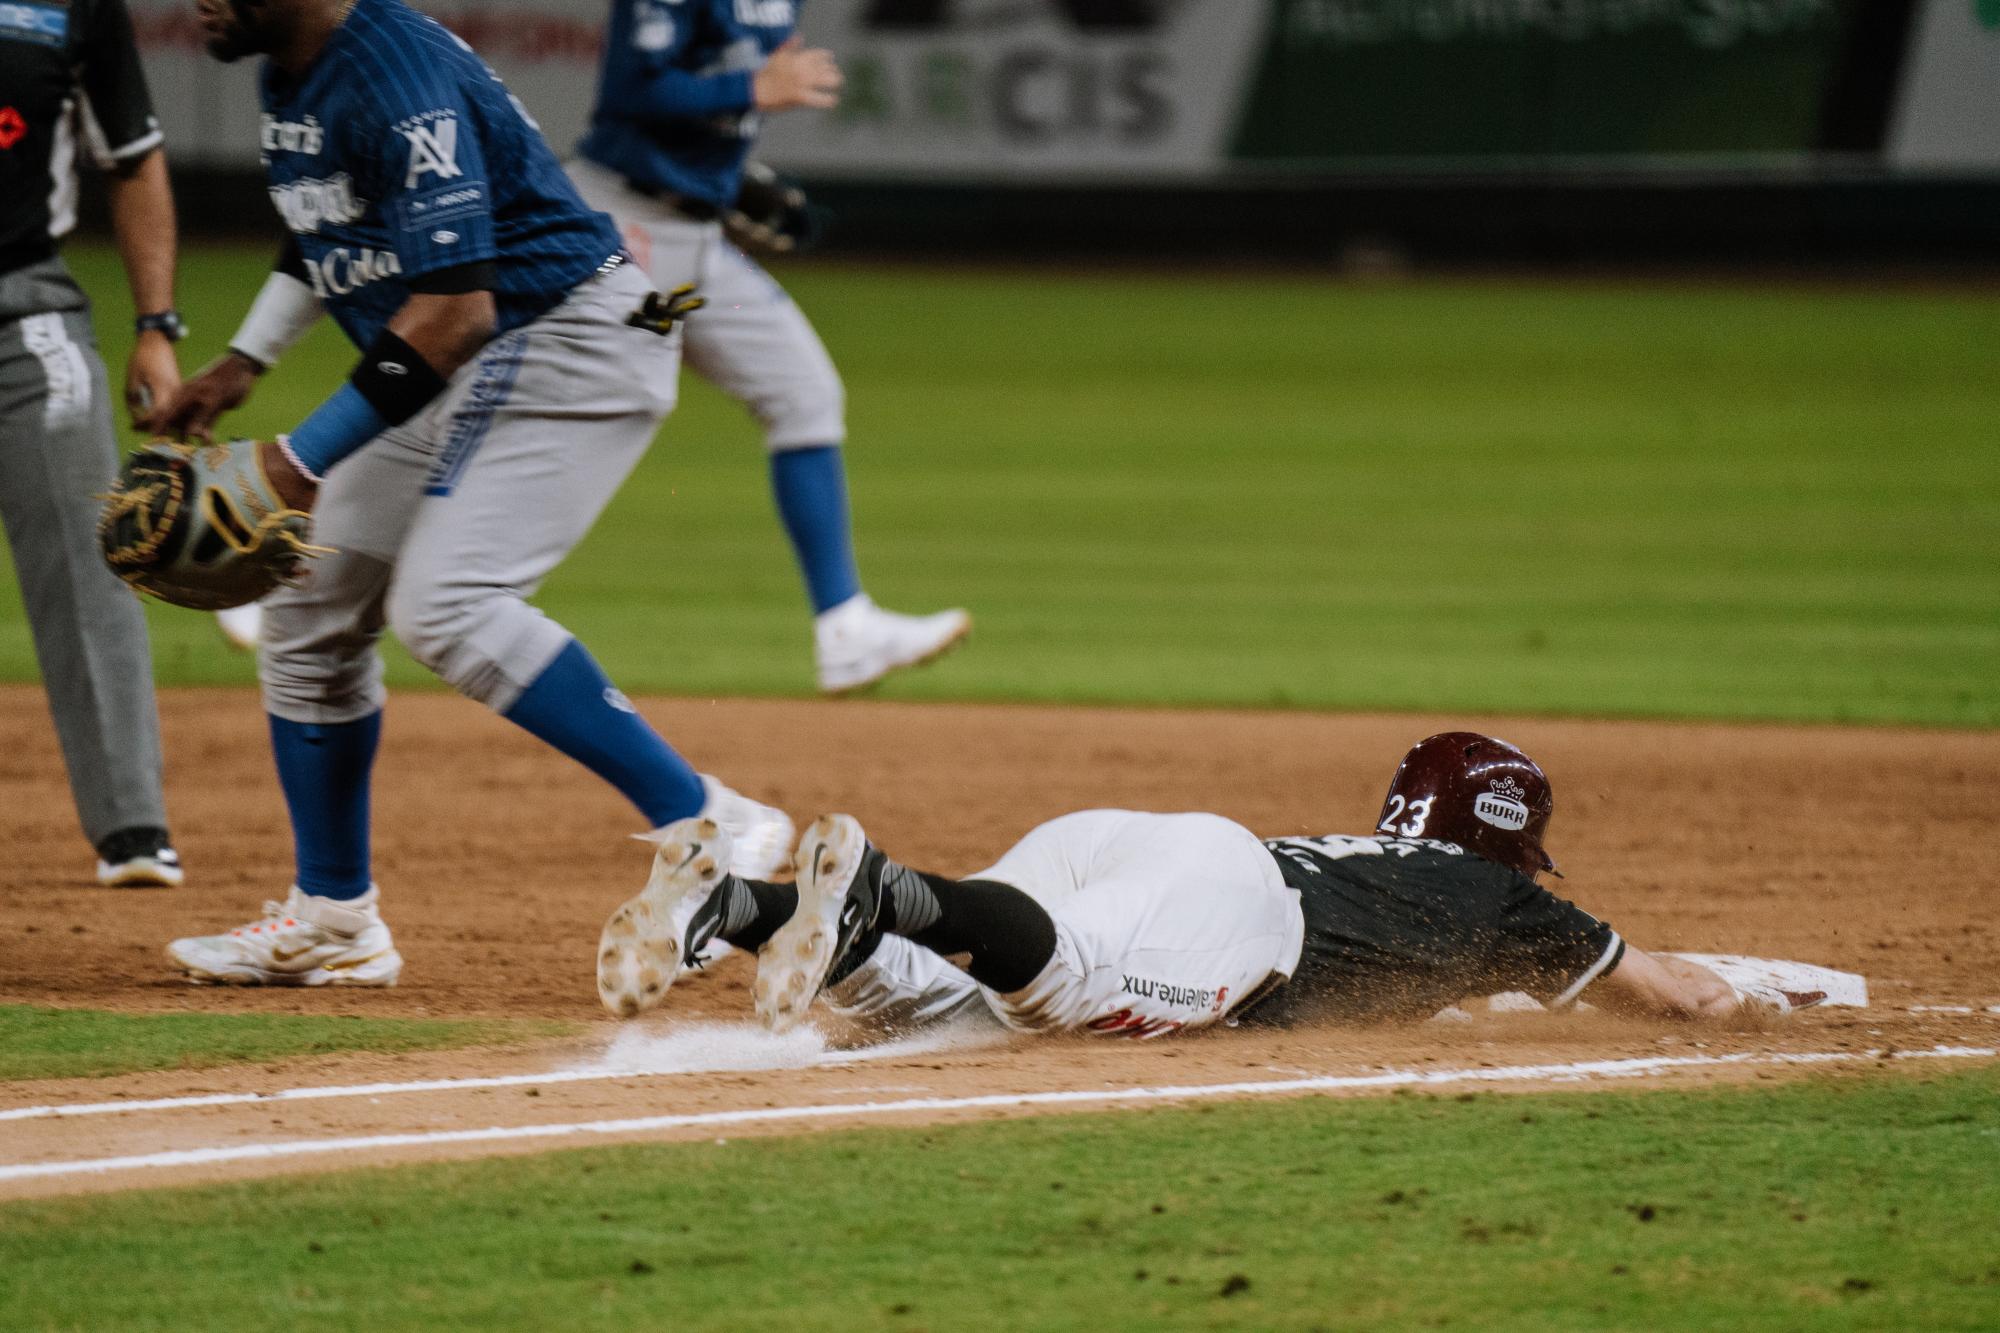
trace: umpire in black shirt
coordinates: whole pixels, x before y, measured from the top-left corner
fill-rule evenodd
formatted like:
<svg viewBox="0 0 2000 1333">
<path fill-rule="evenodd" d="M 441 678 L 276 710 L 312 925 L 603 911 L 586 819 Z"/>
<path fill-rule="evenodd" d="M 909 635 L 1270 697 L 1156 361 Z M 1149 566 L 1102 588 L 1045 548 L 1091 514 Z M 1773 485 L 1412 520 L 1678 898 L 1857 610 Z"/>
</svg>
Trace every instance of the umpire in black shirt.
<svg viewBox="0 0 2000 1333">
<path fill-rule="evenodd" d="M 183 331 L 173 307 L 175 224 L 166 163 L 124 0 L 22 0 L 0 4 L 0 504 L 73 794 L 85 833 L 97 849 L 99 882 L 114 886 L 178 885 L 183 874 L 168 834 L 162 791 L 162 759 L 145 622 L 137 598 L 106 569 L 95 540 L 96 512 L 118 466 L 107 376 L 89 324 L 89 304 L 58 254 L 58 242 L 75 225 L 77 155 L 85 148 L 109 174 L 112 219 L 135 306 L 137 337 L 124 384 L 133 426 L 147 430 L 180 383 L 173 343 Z"/>
</svg>

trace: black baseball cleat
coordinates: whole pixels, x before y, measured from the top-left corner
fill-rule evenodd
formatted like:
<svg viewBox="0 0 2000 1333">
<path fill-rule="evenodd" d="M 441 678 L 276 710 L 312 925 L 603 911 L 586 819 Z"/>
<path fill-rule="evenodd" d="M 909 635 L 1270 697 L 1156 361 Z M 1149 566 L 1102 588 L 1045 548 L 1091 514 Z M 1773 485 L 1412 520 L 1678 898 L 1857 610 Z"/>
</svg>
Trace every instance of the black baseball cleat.
<svg viewBox="0 0 2000 1333">
<path fill-rule="evenodd" d="M 880 869 L 885 859 L 868 842 L 860 824 L 849 815 L 831 815 L 816 820 L 801 837 L 794 859 L 799 903 L 792 917 L 759 949 L 754 1005 L 766 1028 L 778 1033 L 799 1024 L 823 987 L 847 965 L 864 956 L 861 947 L 873 935 L 881 901 Z"/>
<path fill-rule="evenodd" d="M 172 846 L 168 831 L 164 828 L 141 826 L 117 830 L 97 843 L 98 862 L 96 874 L 99 884 L 109 887 L 173 887 L 183 883 L 184 873 L 178 854 Z"/>
<path fill-rule="evenodd" d="M 721 925 L 721 895 L 715 891 L 725 881 L 732 851 L 729 834 L 713 820 L 694 818 L 673 823 L 650 837 L 657 847 L 648 885 L 611 915 L 601 932 L 597 968 L 598 993 L 607 1010 L 620 1017 L 630 1017 L 658 1005 L 685 965 L 698 965 Z"/>
</svg>

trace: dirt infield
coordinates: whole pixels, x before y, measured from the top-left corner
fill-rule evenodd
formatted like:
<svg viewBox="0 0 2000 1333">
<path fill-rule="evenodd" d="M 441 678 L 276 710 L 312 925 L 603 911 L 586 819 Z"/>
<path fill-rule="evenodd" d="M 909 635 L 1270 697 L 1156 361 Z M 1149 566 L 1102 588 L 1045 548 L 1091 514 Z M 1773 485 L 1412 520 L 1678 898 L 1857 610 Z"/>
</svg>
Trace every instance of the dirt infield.
<svg viewBox="0 0 2000 1333">
<path fill-rule="evenodd" d="M 1453 725 L 1491 730 L 1529 748 L 1551 772 L 1559 804 L 1549 843 L 1568 875 L 1565 891 L 1642 945 L 1798 957 L 1866 974 L 1876 1001 L 1868 1012 L 1812 1012 L 1784 1025 L 1705 1034 L 1583 1016 L 1523 1017 L 1383 1032 L 1227 1033 L 1153 1044 L 1050 1042 L 917 1051 L 856 1065 L 726 1070 L 530 1085 L 79 1119 L 0 1122 L 5 1161 L 52 1160 L 308 1134 L 386 1134 L 412 1127 L 571 1121 L 852 1100 L 1238 1081 L 1396 1069 L 1508 1067 L 1674 1054 L 1762 1058 L 1775 1051 L 1858 1052 L 2000 1042 L 1993 868 L 2000 855 L 2000 734 L 1896 730 L 769 701 L 644 700 L 644 711 L 700 765 L 800 816 L 846 809 L 902 858 L 949 873 L 975 870 L 1038 820 L 1089 806 L 1216 810 L 1269 835 L 1366 830 L 1397 757 L 1414 738 Z M 1 1000 L 144 1011 L 314 1011 L 381 1015 L 554 1017 L 584 1023 L 588 1037 L 559 1051 L 330 1059 L 275 1072 L 258 1068 L 0 1087 L 0 1108 L 338 1083 L 540 1073 L 597 1062 L 621 1029 L 598 1010 L 590 975 L 601 918 L 644 879 L 647 849 L 625 839 L 638 821 L 589 777 L 475 706 L 448 695 L 407 695 L 392 703 L 376 791 L 378 873 L 407 970 L 396 991 L 266 992 L 188 987 L 169 974 L 160 947 L 172 936 L 240 924 L 288 882 L 287 833 L 255 699 L 242 691 L 179 691 L 164 696 L 173 820 L 191 877 L 182 890 L 114 893 L 94 888 L 39 692 L 0 689 Z M 686 984 L 643 1030 L 666 1039 L 693 1021 L 740 1022 L 747 1016 L 746 963 L 737 958 Z M 1774 1077 L 1782 1066 L 1695 1064 L 1668 1071 L 1674 1078 Z M 142 1171 L 116 1183 L 159 1184 L 162 1174 Z M 192 1164 L 177 1180 L 218 1172 Z M 938 1115 L 1009 1113 L 997 1106 Z"/>
</svg>

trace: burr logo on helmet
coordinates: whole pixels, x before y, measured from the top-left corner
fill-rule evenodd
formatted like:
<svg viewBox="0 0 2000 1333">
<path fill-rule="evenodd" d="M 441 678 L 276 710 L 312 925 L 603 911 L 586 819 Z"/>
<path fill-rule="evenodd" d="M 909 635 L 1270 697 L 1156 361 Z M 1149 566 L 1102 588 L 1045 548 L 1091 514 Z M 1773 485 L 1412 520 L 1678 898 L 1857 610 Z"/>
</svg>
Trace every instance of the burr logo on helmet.
<svg viewBox="0 0 2000 1333">
<path fill-rule="evenodd" d="M 1531 813 L 1525 802 L 1527 792 L 1523 786 L 1510 777 L 1502 777 L 1494 782 L 1488 791 L 1480 794 L 1475 799 L 1473 809 L 1477 818 L 1486 823 L 1508 831 L 1519 831 L 1527 827 Z"/>
</svg>

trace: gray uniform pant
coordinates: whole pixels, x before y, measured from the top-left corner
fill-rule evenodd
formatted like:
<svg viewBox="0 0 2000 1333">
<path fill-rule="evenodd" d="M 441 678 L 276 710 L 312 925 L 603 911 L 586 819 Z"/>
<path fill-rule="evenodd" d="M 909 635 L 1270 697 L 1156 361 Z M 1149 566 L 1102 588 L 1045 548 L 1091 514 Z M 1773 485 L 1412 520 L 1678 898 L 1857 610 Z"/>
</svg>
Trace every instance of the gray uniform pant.
<svg viewBox="0 0 2000 1333">
<path fill-rule="evenodd" d="M 385 697 L 376 642 L 386 623 L 417 660 L 466 695 L 504 713 L 565 647 L 572 637 L 526 600 L 589 529 L 641 457 L 674 401 L 680 334 L 665 337 L 624 324 L 653 288 L 633 264 L 627 263 L 580 285 L 565 302 L 538 320 L 493 340 L 427 409 L 329 469 L 315 506 L 312 542 L 334 551 L 308 562 L 302 580 L 269 596 L 259 666 L 267 710 L 292 722 L 326 725 L 355 721 L 382 708 Z"/>
<path fill-rule="evenodd" d="M 34 640 L 36 654 L 84 832 L 93 843 L 122 828 L 166 825 L 162 788 L 162 757 L 145 620 L 137 596 L 111 573 L 101 557 L 95 531 L 101 496 L 110 486 L 119 462 L 107 378 L 90 326 L 88 301 L 58 258 L 0 275 L 0 507 Z"/>
<path fill-rule="evenodd" d="M 765 430 L 771 452 L 843 444 L 845 437 L 845 392 L 835 366 L 810 321 L 774 279 L 725 237 L 719 222 L 691 219 L 668 203 L 633 191 L 616 173 L 582 158 L 565 166 L 586 203 L 614 216 L 628 248 L 661 292 L 692 282 L 708 303 L 686 319 L 684 356 L 690 368 L 747 406 Z"/>
</svg>

